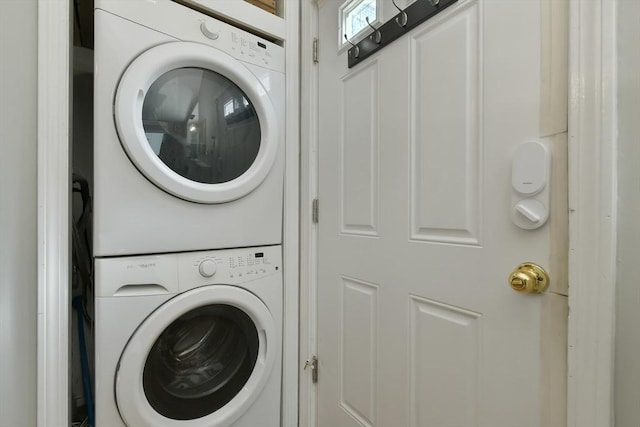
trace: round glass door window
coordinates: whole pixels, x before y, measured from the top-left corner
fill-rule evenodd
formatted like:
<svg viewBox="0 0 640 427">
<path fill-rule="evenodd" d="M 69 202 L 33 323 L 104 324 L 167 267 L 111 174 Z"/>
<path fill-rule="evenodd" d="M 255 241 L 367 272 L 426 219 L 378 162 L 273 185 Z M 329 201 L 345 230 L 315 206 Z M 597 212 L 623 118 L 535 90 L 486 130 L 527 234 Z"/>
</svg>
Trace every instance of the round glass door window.
<svg viewBox="0 0 640 427">
<path fill-rule="evenodd" d="M 280 141 L 277 116 L 266 85 L 244 65 L 226 53 L 202 44 L 189 42 L 172 42 L 153 47 L 144 52 L 129 65 L 118 85 L 114 106 L 115 125 L 121 144 L 132 163 L 152 183 L 169 194 L 185 200 L 200 203 L 225 203 L 247 195 L 261 184 L 270 172 L 278 153 Z"/>
<path fill-rule="evenodd" d="M 245 312 L 233 306 L 222 304 L 212 304 L 189 311 L 175 320 L 162 332 L 153 345 L 147 357 L 143 372 L 143 389 L 148 402 L 155 411 L 165 417 L 177 420 L 188 420 L 200 418 L 216 411 L 228 403 L 242 390 L 252 373 L 258 356 L 259 340 L 257 330 L 253 322 Z"/>
<path fill-rule="evenodd" d="M 195 68 L 178 68 L 163 74 L 151 85 L 145 96 L 142 109 L 142 123 L 148 143 L 155 154 L 169 168 L 186 179 L 205 184 L 218 184 L 231 181 L 243 175 L 253 164 L 259 152 L 261 140 L 260 123 L 255 108 L 248 96 L 234 83 L 223 75 L 210 70 Z"/>
</svg>

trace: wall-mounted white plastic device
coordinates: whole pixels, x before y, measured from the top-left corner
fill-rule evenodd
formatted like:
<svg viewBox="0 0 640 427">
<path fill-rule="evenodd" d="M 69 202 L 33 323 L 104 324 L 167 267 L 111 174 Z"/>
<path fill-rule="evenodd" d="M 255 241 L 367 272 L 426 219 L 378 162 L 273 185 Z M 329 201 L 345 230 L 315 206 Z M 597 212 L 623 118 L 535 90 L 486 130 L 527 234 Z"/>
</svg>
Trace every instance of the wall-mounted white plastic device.
<svg viewBox="0 0 640 427">
<path fill-rule="evenodd" d="M 550 169 L 550 156 L 548 148 L 541 142 L 536 141 L 524 143 L 518 146 L 514 153 L 512 168 L 512 194 L 511 215 L 513 223 L 521 228 L 531 230 L 543 226 L 548 219 L 550 195 L 549 187 Z"/>
</svg>

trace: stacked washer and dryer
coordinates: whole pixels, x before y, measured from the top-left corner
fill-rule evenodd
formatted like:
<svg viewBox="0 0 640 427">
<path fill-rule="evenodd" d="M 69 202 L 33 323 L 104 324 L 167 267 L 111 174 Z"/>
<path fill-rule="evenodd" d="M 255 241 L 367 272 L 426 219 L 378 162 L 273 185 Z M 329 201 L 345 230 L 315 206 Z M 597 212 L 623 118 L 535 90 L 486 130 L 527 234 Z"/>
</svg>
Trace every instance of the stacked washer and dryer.
<svg viewBox="0 0 640 427">
<path fill-rule="evenodd" d="M 169 0 L 140 1 L 96 0 L 95 20 L 94 161 L 95 360 L 95 427 L 275 427 L 280 426 L 281 398 L 283 286 L 281 252 L 283 188 L 285 83 L 284 48 Z"/>
</svg>

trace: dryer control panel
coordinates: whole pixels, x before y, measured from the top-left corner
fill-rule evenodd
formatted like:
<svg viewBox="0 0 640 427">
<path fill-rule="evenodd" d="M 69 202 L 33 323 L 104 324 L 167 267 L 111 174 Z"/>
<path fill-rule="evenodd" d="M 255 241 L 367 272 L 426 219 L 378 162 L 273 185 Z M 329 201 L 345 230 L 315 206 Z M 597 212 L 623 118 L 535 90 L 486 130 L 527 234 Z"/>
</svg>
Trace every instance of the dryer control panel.
<svg viewBox="0 0 640 427">
<path fill-rule="evenodd" d="M 254 63 L 254 64 L 270 68 L 274 68 L 281 58 L 273 58 L 280 55 L 281 48 L 258 38 L 251 34 L 244 32 L 230 31 L 231 51 L 230 53 L 238 59 Z"/>
<path fill-rule="evenodd" d="M 273 70 L 281 72 L 285 72 L 285 55 L 283 47 L 264 38 L 172 1 L 164 0 L 152 1 L 119 1 L 99 2 L 96 8 L 104 10 L 146 27 L 160 32 L 178 40 L 200 42 L 224 51 L 239 60 Z"/>
</svg>

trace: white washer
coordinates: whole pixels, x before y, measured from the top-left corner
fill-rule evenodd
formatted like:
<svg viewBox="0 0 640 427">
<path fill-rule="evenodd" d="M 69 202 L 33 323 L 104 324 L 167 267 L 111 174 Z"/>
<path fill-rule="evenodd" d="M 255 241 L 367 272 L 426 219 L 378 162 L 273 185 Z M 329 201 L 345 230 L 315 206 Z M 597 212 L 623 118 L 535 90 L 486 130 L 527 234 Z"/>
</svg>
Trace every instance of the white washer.
<svg viewBox="0 0 640 427">
<path fill-rule="evenodd" d="M 279 427 L 281 402 L 282 288 L 281 246 L 100 259 L 96 260 L 95 365 L 96 427 Z"/>
<path fill-rule="evenodd" d="M 140 1 L 96 0 L 95 22 L 94 161 L 94 256 L 128 255 L 281 244 L 282 226 L 285 84 L 284 48 L 169 0 Z"/>
</svg>

